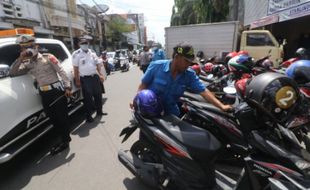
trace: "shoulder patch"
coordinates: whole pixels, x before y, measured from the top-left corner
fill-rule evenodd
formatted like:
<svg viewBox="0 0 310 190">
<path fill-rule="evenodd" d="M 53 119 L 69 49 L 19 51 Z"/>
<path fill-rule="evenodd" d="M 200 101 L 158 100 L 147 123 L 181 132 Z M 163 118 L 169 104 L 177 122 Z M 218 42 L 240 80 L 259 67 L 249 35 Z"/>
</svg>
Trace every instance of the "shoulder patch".
<svg viewBox="0 0 310 190">
<path fill-rule="evenodd" d="M 58 64 L 59 63 L 58 59 L 53 55 L 51 54 L 50 53 L 48 57 L 50 61 L 54 64 Z"/>
</svg>

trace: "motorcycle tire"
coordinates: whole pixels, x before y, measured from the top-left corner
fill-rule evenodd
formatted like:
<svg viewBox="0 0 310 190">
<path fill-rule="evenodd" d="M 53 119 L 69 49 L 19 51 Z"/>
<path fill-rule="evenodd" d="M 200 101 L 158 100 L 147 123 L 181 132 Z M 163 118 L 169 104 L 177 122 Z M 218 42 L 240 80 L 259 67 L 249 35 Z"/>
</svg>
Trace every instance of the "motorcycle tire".
<svg viewBox="0 0 310 190">
<path fill-rule="evenodd" d="M 148 143 L 140 140 L 138 140 L 131 146 L 130 151 L 131 153 L 135 155 L 144 162 L 159 163 L 161 163 L 160 157 L 158 155 L 154 150 L 152 146 Z"/>
</svg>

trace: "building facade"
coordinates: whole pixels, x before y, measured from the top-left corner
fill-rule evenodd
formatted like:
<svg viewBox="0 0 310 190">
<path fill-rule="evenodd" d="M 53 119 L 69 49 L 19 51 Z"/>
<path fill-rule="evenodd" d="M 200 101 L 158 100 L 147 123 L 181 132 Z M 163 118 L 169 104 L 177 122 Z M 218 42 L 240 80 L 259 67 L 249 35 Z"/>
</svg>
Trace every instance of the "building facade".
<svg viewBox="0 0 310 190">
<path fill-rule="evenodd" d="M 0 0 L 0 29 L 29 28 L 33 29 L 36 37 L 54 38 L 63 41 L 68 48 L 72 51 L 78 48 L 78 38 L 83 35 L 87 35 L 91 37 L 93 48 L 99 52 L 103 43 L 104 37 L 103 17 L 98 10 L 95 9 L 86 5 L 77 5 L 75 0 L 66 0 L 62 1 L 56 0 Z"/>
<path fill-rule="evenodd" d="M 310 48 L 310 29 L 309 25 L 310 21 L 310 0 L 257 0 L 253 1 L 245 0 L 245 4 L 244 25 L 251 29 L 259 29 L 261 28 L 270 30 L 279 41 L 286 39 L 287 43 L 285 47 L 285 57 L 286 59 L 294 56 L 294 53 L 299 47 Z"/>
</svg>

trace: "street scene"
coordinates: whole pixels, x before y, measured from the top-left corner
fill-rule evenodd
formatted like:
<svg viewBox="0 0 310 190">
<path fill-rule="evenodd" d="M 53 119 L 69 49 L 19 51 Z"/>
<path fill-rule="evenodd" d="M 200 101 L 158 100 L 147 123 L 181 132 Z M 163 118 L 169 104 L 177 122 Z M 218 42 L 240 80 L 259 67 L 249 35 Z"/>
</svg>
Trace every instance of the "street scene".
<svg viewBox="0 0 310 190">
<path fill-rule="evenodd" d="M 131 1 L 119 0 L 0 0 L 0 190 L 38 189 L 52 189 L 163 190 L 301 190 L 310 189 L 310 27 L 310 0 L 259 0 L 255 1 L 233 0 L 163 0 L 151 1 L 135 0 Z"/>
</svg>

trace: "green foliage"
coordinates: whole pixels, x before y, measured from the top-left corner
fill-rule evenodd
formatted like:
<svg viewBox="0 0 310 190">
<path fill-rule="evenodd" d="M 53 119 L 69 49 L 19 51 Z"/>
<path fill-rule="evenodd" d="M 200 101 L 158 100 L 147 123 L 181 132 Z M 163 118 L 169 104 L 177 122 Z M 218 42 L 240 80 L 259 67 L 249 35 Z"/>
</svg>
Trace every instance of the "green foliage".
<svg viewBox="0 0 310 190">
<path fill-rule="evenodd" d="M 112 17 L 110 21 L 108 22 L 108 26 L 111 31 L 114 32 L 118 32 L 122 33 L 131 32 L 135 30 L 133 29 L 132 29 L 131 25 L 127 24 L 126 21 L 126 20 L 119 16 L 114 16 L 116 17 Z"/>
<path fill-rule="evenodd" d="M 106 32 L 107 39 L 110 45 L 111 44 L 115 49 L 119 48 L 122 41 L 126 41 L 126 39 L 123 33 L 131 32 L 135 31 L 135 27 L 134 29 L 133 25 L 127 24 L 125 18 L 124 18 L 119 15 L 115 15 L 111 17 L 110 20 L 107 25 L 108 25 L 108 28 Z"/>
<path fill-rule="evenodd" d="M 192 24 L 204 23 L 213 22 L 217 22 L 226 21 L 226 18 L 229 12 L 229 0 L 175 0 L 175 4 L 172 10 L 171 22 L 171 26 L 183 25 Z"/>
</svg>

